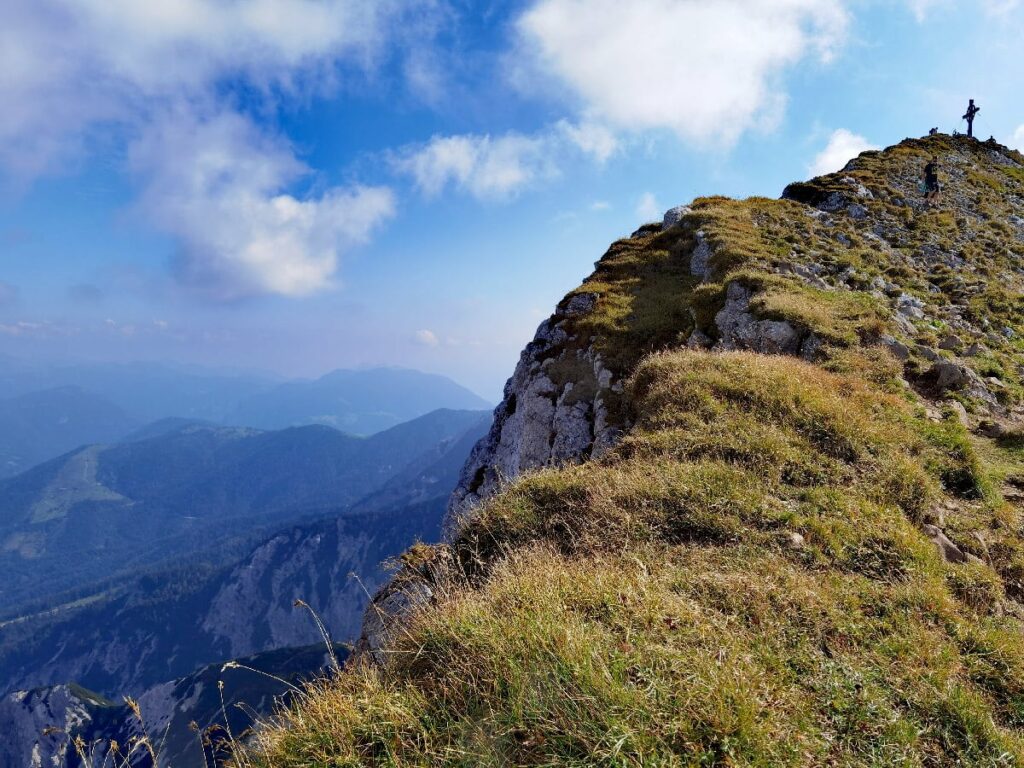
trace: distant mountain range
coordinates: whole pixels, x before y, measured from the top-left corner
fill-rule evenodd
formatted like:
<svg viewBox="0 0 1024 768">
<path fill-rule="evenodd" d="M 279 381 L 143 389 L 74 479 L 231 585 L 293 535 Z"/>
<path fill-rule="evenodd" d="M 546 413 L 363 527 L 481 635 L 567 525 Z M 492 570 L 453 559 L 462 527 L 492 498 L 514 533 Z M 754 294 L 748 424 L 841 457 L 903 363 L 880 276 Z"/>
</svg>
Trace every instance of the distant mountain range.
<svg viewBox="0 0 1024 768">
<path fill-rule="evenodd" d="M 0 397 L 7 398 L 38 391 L 73 386 L 113 403 L 141 424 L 172 416 L 211 420 L 220 423 L 247 397 L 271 389 L 282 382 L 281 378 L 268 375 L 225 373 L 194 368 L 146 362 L 120 363 L 47 364 L 8 358 L 0 361 Z"/>
<path fill-rule="evenodd" d="M 111 738 L 122 744 L 142 732 L 138 721 L 125 706 L 113 703 L 126 694 L 137 696 L 147 731 L 162 743 L 160 766 L 207 768 L 193 721 L 201 728 L 224 724 L 217 686 L 223 679 L 227 713 L 236 734 L 251 723 L 251 714 L 267 715 L 288 686 L 243 668 L 251 667 L 291 682 L 320 673 L 328 663 L 324 641 L 308 610 L 294 604 L 302 598 L 324 622 L 334 642 L 355 640 L 370 597 L 387 578 L 386 562 L 418 540 L 437 541 L 447 499 L 471 447 L 488 430 L 490 414 L 478 414 L 467 430 L 421 454 L 374 492 L 332 517 L 281 527 L 238 556 L 226 556 L 220 565 L 184 556 L 168 566 L 99 583 L 69 602 L 0 625 L 0 766 L 20 766 L 37 753 L 48 764 L 87 768 L 67 747 L 76 735 L 95 747 L 95 764 L 101 764 Z M 433 434 L 457 414 L 439 413 L 419 421 L 414 430 Z M 243 666 L 222 670 L 227 659 L 237 659 Z M 144 758 L 133 764 L 138 768 L 152 765 Z"/>
<path fill-rule="evenodd" d="M 244 400 L 227 417 L 227 422 L 269 429 L 276 429 L 299 424 L 325 424 L 350 434 L 370 435 L 438 408 L 469 410 L 489 409 L 493 406 L 463 387 L 444 377 L 405 369 L 382 368 L 362 371 L 338 370 L 312 381 L 297 381 L 284 383 L 266 392 L 254 395 Z"/>
<path fill-rule="evenodd" d="M 439 409 L 464 410 L 490 409 L 489 403 L 447 378 L 405 369 L 385 368 L 355 371 L 338 370 L 315 380 L 282 381 L 268 377 L 218 374 L 146 363 L 55 366 L 30 365 L 5 358 L 0 361 L 0 478 L 15 476 L 44 461 L 85 445 L 121 441 L 128 433 L 156 422 L 202 423 L 273 430 L 315 424 L 330 426 L 354 436 L 368 436 Z"/>
<path fill-rule="evenodd" d="M 194 557 L 205 550 L 223 551 L 260 533 L 304 517 L 321 516 L 346 508 L 379 489 L 399 473 L 431 463 L 450 441 L 456 441 L 486 418 L 481 412 L 440 410 L 367 438 L 356 438 L 327 427 L 311 426 L 268 432 L 250 429 L 168 424 L 170 430 L 112 446 L 88 445 L 0 483 L 0 619 L 40 596 L 51 596 L 124 573 L 134 573 L 183 555 Z"/>
<path fill-rule="evenodd" d="M 121 701 L 126 694 L 138 697 L 147 729 L 163 743 L 160 766 L 207 768 L 192 721 L 203 727 L 224 721 L 217 685 L 222 677 L 231 726 L 240 731 L 251 722 L 235 702 L 258 714 L 268 713 L 290 683 L 319 673 L 326 663 L 325 644 L 308 610 L 294 607 L 299 598 L 320 616 L 334 641 L 355 640 L 370 597 L 387 578 L 387 562 L 418 540 L 437 541 L 445 506 L 467 456 L 492 422 L 488 403 L 444 377 L 397 369 L 335 372 L 316 380 L 283 382 L 266 376 L 218 374 L 146 364 L 46 367 L 4 359 L 0 363 L 0 767 L 29 765 L 100 766 L 111 739 L 123 745 L 143 728 Z M 70 743 L 75 736 L 97 745 L 91 761 L 81 762 Z M 236 658 L 268 675 L 222 666 Z"/>
</svg>

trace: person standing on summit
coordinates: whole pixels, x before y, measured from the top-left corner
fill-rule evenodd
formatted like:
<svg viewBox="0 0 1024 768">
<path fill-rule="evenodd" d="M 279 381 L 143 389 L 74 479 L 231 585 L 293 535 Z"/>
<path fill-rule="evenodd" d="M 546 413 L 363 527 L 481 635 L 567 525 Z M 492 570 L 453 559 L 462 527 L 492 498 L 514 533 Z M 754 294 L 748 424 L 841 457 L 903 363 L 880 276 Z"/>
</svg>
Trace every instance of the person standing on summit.
<svg viewBox="0 0 1024 768">
<path fill-rule="evenodd" d="M 973 138 L 973 124 L 975 116 L 981 109 L 975 105 L 974 99 L 970 99 L 966 114 L 961 118 L 967 121 L 968 127 L 967 136 Z"/>
</svg>

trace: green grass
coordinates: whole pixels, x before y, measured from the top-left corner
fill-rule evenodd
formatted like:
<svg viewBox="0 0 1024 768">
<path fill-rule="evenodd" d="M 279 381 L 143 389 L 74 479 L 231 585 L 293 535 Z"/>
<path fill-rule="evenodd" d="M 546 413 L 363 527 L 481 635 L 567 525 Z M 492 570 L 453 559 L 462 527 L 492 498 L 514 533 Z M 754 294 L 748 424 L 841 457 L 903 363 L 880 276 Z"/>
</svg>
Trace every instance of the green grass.
<svg viewBox="0 0 1024 768">
<path fill-rule="evenodd" d="M 419 547 L 405 559 L 401 580 L 427 580 L 435 601 L 410 617 L 378 668 L 363 658 L 334 679 L 315 683 L 235 757 L 238 765 L 283 768 L 303 766 L 1008 766 L 1024 763 L 1024 538 L 1020 507 L 1004 498 L 1010 485 L 1024 485 L 1024 441 L 1015 433 L 996 441 L 966 432 L 951 408 L 937 421 L 904 380 L 904 367 L 877 343 L 882 334 L 899 333 L 886 301 L 871 293 L 871 278 L 884 275 L 924 301 L 930 316 L 903 341 L 933 343 L 945 329 L 937 310 L 955 301 L 992 327 L 1024 328 L 1016 281 L 1001 276 L 1015 264 L 998 230 L 949 209 L 918 214 L 901 202 L 925 157 L 936 151 L 974 152 L 979 145 L 942 136 L 864 155 L 849 172 L 801 185 L 808 199 L 850 189 L 839 177 L 848 174 L 874 192 L 867 224 L 836 214 L 828 223 L 791 201 L 701 199 L 681 226 L 616 242 L 578 291 L 598 295 L 594 312 L 567 321 L 568 339 L 548 368 L 557 383 L 581 382 L 581 396 L 592 396 L 592 369 L 577 356 L 592 349 L 629 381 L 614 407 L 628 433 L 601 459 L 521 476 L 475 511 L 449 546 Z M 694 328 L 716 335 L 715 318 L 731 281 L 752 289 L 751 310 L 761 318 L 784 320 L 824 341 L 814 364 L 791 358 L 681 350 Z M 970 364 L 1007 380 L 1006 403 L 1017 402 L 1021 347 L 1009 338 Z M 980 152 L 968 193 L 991 220 L 1009 211 Z M 922 267 L 921 248 L 961 243 L 966 273 Z M 847 270 L 846 282 L 821 291 L 786 273 L 789 264 L 817 265 L 825 275 Z M 715 246 L 710 282 L 698 284 L 687 262 L 699 232 Z M 921 527 L 936 522 L 972 561 L 946 564 Z M 869 229 L 873 220 L 893 225 L 886 248 Z"/>
<path fill-rule="evenodd" d="M 453 545 L 457 563 L 438 587 L 438 604 L 418 615 L 392 649 L 383 670 L 360 665 L 334 681 L 318 683 L 245 758 L 265 766 L 422 765 L 895 765 L 1012 764 L 1024 757 L 1019 727 L 1024 711 L 1024 648 L 1016 641 L 1022 626 L 1001 611 L 1005 600 L 999 575 L 985 566 L 943 564 L 916 524 L 943 497 L 942 468 L 969 449 L 951 424 L 928 426 L 907 402 L 864 381 L 797 361 L 739 353 L 674 352 L 644 360 L 628 389 L 637 424 L 627 439 L 604 460 L 524 477 L 484 506 Z M 418 555 L 447 562 L 442 547 Z"/>
</svg>

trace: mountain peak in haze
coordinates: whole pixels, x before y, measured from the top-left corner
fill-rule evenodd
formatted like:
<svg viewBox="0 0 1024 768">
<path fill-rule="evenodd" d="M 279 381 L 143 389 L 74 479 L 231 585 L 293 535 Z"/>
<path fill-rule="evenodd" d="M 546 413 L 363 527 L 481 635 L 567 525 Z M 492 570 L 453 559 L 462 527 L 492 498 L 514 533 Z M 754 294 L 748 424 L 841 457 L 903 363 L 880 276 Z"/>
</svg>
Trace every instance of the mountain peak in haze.
<svg viewBox="0 0 1024 768">
<path fill-rule="evenodd" d="M 254 395 L 241 403 L 228 420 L 232 422 L 270 429 L 303 424 L 323 424 L 353 435 L 369 435 L 439 409 L 468 410 L 488 409 L 493 405 L 446 377 L 403 368 L 372 368 L 359 370 L 337 369 L 315 380 L 286 382 L 268 391 Z"/>
</svg>

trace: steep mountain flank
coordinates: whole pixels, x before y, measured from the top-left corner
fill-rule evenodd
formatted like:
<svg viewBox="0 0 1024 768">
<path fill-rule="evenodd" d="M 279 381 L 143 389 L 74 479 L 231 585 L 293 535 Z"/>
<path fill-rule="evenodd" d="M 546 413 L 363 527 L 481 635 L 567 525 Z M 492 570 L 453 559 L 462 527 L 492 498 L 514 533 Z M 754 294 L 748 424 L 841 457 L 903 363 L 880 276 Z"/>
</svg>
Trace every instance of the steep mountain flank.
<svg viewBox="0 0 1024 768">
<path fill-rule="evenodd" d="M 233 556 L 224 550 L 224 559 L 211 564 L 198 555 L 142 574 L 111 580 L 65 604 L 7 623 L 0 622 L 0 693 L 72 680 L 107 696 L 136 695 L 153 684 L 188 674 L 205 663 L 286 647 L 315 643 L 321 635 L 309 616 L 293 606 L 299 597 L 317 612 L 336 641 L 351 641 L 358 638 L 362 614 L 372 593 L 383 583 L 388 569 L 382 564 L 418 540 L 437 541 L 445 503 L 473 443 L 485 432 L 490 418 L 475 414 L 468 429 L 434 445 L 397 475 L 403 487 L 390 486 L 329 518 L 292 524 L 267 534 Z M 424 440 L 433 440 L 463 420 L 462 413 L 440 412 L 407 426 Z M 392 461 L 401 457 L 405 447 L 388 437 Z"/>
<path fill-rule="evenodd" d="M 239 560 L 213 572 L 196 568 L 154 573 L 84 604 L 68 606 L 59 612 L 0 627 L 0 692 L 44 686 L 60 681 L 75 681 L 106 696 L 137 695 L 157 683 L 187 675 L 204 664 L 284 647 L 313 644 L 321 635 L 308 614 L 293 607 L 299 597 L 315 607 L 338 642 L 358 638 L 361 616 L 368 602 L 366 590 L 375 591 L 387 577 L 382 561 L 396 556 L 418 539 L 436 539 L 444 503 L 436 499 L 433 504 L 389 514 L 366 514 L 293 526 L 268 538 Z"/>
<path fill-rule="evenodd" d="M 564 300 L 524 353 L 488 436 L 474 450 L 449 509 L 446 544 L 407 551 L 403 568 L 367 612 L 360 652 L 341 675 L 310 687 L 237 758 L 243 766 L 370 765 L 1014 765 L 1024 762 L 1024 454 L 1021 402 L 1024 367 L 1024 156 L 994 143 L 937 135 L 858 157 L 841 173 L 790 186 L 782 200 L 703 198 L 613 245 L 587 280 Z M 935 210 L 923 207 L 916 181 L 931 155 L 939 155 L 946 194 Z"/>
<path fill-rule="evenodd" d="M 401 474 L 436 458 L 452 442 L 478 427 L 481 412 L 439 410 L 367 438 L 357 438 L 320 425 L 266 432 L 236 427 L 213 427 L 190 423 L 122 444 L 87 446 L 0 483 L 0 618 L 14 618 L 30 612 L 25 606 L 69 591 L 64 603 L 88 596 L 88 588 L 98 581 L 132 576 L 183 555 L 217 565 L 223 562 L 219 554 L 250 548 L 257 539 L 280 527 L 311 516 L 324 517 L 355 504 Z"/>
</svg>

